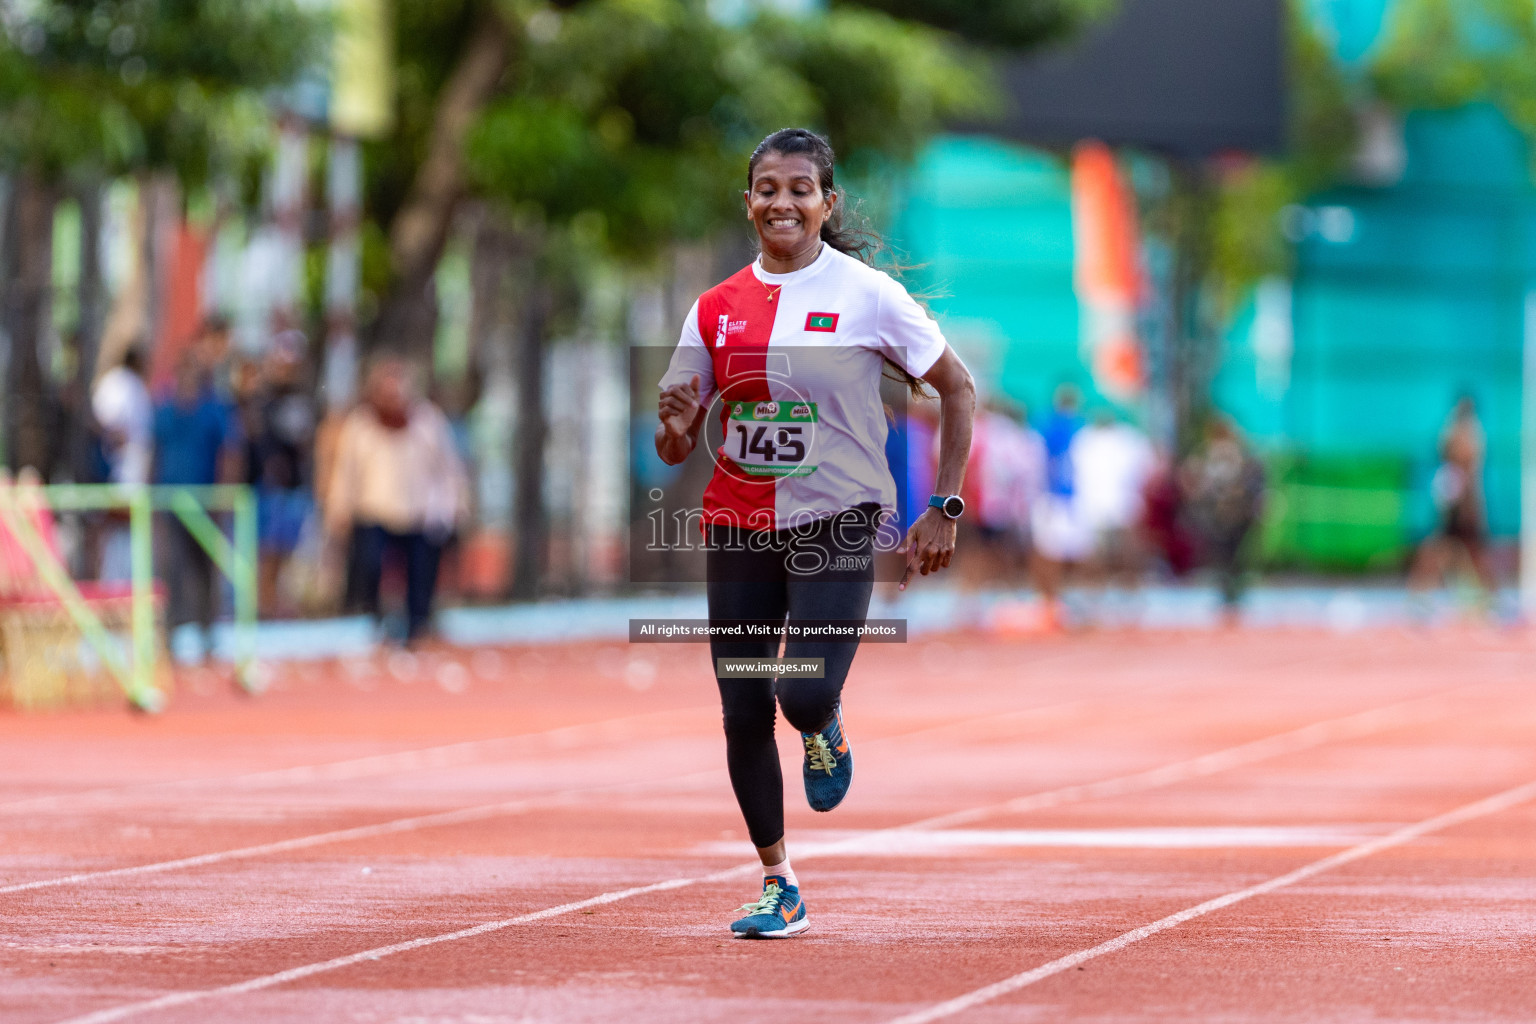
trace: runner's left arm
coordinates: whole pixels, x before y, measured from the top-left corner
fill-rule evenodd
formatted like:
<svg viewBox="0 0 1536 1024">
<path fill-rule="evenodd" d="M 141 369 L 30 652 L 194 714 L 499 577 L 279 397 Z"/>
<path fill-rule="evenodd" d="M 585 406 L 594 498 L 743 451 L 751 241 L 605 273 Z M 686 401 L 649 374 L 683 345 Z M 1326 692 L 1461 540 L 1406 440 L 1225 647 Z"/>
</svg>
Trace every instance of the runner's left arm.
<svg viewBox="0 0 1536 1024">
<path fill-rule="evenodd" d="M 883 274 L 877 318 L 877 333 L 884 355 L 933 387 L 940 396 L 939 454 L 934 492 L 945 495 L 959 494 L 969 456 L 975 411 L 975 390 L 973 378 L 926 311 L 897 281 Z M 904 590 L 915 570 L 927 575 L 949 565 L 955 545 L 956 523 L 930 507 L 910 527 L 903 548 L 910 561 L 898 588 Z"/>
<path fill-rule="evenodd" d="M 938 392 L 940 401 L 939 453 L 934 492 L 943 495 L 958 494 L 962 485 L 971 444 L 975 410 L 975 386 L 971 375 L 952 348 L 946 346 L 943 353 L 922 378 Z M 931 506 L 921 514 L 909 529 L 905 548 L 910 560 L 898 588 L 904 590 L 915 570 L 927 575 L 949 566 L 955 546 L 956 523 Z"/>
</svg>

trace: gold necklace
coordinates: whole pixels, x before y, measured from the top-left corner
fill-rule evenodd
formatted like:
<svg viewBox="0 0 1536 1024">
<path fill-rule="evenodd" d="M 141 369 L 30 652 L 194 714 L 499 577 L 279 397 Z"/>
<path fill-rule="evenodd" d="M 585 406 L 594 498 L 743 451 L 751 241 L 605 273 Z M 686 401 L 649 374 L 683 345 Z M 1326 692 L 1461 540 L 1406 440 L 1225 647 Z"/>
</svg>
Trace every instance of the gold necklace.
<svg viewBox="0 0 1536 1024">
<path fill-rule="evenodd" d="M 764 286 L 768 293 L 768 302 L 772 302 L 777 297 L 784 284 L 775 285 L 771 285 L 767 282 L 763 281 L 759 278 L 759 282 Z M 825 243 L 821 242 L 818 246 L 816 256 L 811 259 L 805 266 L 809 266 L 815 263 L 820 256 L 824 247 Z M 792 273 L 805 268 L 802 267 L 790 272 Z"/>
</svg>

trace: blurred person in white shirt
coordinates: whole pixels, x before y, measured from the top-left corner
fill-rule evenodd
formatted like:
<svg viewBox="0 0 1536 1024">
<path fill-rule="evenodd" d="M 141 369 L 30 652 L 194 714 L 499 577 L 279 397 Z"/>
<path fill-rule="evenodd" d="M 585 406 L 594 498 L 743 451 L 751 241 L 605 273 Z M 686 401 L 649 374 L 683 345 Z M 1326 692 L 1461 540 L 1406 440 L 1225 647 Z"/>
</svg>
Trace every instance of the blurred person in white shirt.
<svg viewBox="0 0 1536 1024">
<path fill-rule="evenodd" d="M 1145 509 L 1145 491 L 1157 464 L 1156 453 L 1148 438 L 1132 425 L 1118 420 L 1112 412 L 1103 410 L 1071 440 L 1079 511 L 1093 538 L 1092 568 L 1101 581 L 1119 580 L 1133 585 L 1143 563 L 1139 532 Z"/>
<path fill-rule="evenodd" d="M 143 484 L 148 482 L 152 454 L 153 404 L 144 376 L 144 357 L 141 349 L 135 345 L 125 353 L 121 363 L 103 374 L 92 391 L 92 412 L 102 432 L 110 482 L 125 485 Z"/>
<path fill-rule="evenodd" d="M 976 533 L 983 556 L 969 560 L 974 569 L 964 575 L 974 583 L 982 578 L 1010 580 L 1024 571 L 1030 549 L 1030 511 L 1045 487 L 1047 455 L 1043 438 L 1025 422 L 1022 412 L 1015 412 L 1003 403 L 993 402 L 976 417 L 965 489 L 976 510 Z"/>
<path fill-rule="evenodd" d="M 91 411 L 99 429 L 110 483 L 127 487 L 142 486 L 149 482 L 153 451 L 154 406 L 144 377 L 145 359 L 142 347 L 135 344 L 125 352 L 120 363 L 107 371 L 98 379 L 91 392 Z M 112 515 L 103 531 L 99 577 L 105 581 L 119 582 L 131 579 L 131 547 L 128 523 L 119 515 Z"/>
</svg>

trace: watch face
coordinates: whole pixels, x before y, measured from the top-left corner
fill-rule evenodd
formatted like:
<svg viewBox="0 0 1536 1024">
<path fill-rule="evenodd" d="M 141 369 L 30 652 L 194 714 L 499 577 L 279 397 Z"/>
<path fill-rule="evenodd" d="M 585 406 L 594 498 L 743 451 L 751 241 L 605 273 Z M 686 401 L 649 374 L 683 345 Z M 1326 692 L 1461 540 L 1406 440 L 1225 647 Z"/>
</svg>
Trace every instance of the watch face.
<svg viewBox="0 0 1536 1024">
<path fill-rule="evenodd" d="M 952 519 L 957 519 L 962 515 L 965 507 L 963 500 L 958 496 L 949 496 L 943 501 L 942 510 L 946 516 Z"/>
</svg>

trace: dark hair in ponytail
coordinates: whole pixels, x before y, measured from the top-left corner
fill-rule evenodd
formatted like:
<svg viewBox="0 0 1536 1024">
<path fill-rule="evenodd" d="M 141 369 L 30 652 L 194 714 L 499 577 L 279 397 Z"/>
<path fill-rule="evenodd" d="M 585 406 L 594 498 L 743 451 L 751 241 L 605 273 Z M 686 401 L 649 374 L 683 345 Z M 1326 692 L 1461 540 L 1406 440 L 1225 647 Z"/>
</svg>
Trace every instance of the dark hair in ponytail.
<svg viewBox="0 0 1536 1024">
<path fill-rule="evenodd" d="M 825 137 L 804 128 L 785 128 L 770 134 L 754 150 L 749 158 L 747 188 L 752 188 L 755 171 L 761 159 L 769 153 L 807 157 L 817 169 L 819 186 L 824 197 L 837 196 L 837 201 L 830 216 L 821 224 L 820 235 L 822 242 L 869 265 L 886 248 L 883 239 L 856 210 L 848 210 L 847 193 L 834 184 L 835 152 Z M 913 398 L 927 398 L 929 394 L 923 382 L 887 358 L 888 376 L 905 384 Z"/>
</svg>

